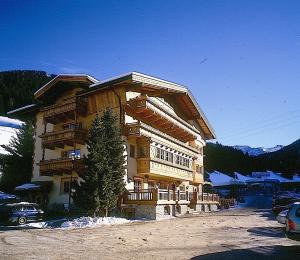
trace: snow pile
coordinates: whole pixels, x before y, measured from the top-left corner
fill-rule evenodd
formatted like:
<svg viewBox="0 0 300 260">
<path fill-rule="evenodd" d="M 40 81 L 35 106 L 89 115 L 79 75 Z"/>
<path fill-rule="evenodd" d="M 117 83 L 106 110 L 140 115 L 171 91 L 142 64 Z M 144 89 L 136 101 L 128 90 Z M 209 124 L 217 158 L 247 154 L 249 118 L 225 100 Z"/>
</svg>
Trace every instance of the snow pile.
<svg viewBox="0 0 300 260">
<path fill-rule="evenodd" d="M 33 223 L 29 223 L 21 226 L 23 227 L 27 227 L 38 228 L 42 228 L 40 229 L 45 228 L 47 228 L 48 224 L 47 222 L 31 222 Z"/>
<path fill-rule="evenodd" d="M 124 224 L 132 222 L 133 221 L 126 220 L 128 219 L 113 217 L 94 217 L 96 218 L 88 217 L 81 217 L 73 220 L 64 222 L 61 224 L 61 228 L 79 228 L 94 227 L 104 225 L 115 225 Z"/>
</svg>

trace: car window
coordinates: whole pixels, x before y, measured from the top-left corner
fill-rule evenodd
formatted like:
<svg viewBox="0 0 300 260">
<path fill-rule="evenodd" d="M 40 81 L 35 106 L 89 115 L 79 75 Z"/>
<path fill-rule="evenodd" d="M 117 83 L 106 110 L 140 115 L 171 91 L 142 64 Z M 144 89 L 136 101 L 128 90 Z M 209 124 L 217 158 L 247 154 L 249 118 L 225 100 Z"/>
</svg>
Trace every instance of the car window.
<svg viewBox="0 0 300 260">
<path fill-rule="evenodd" d="M 26 209 L 29 210 L 34 210 L 36 209 L 32 206 L 26 206 Z"/>
<path fill-rule="evenodd" d="M 295 215 L 296 217 L 300 217 L 300 208 L 299 206 L 297 210 L 296 208 Z"/>
<path fill-rule="evenodd" d="M 13 211 L 22 211 L 22 206 L 15 206 L 13 209 Z"/>
</svg>

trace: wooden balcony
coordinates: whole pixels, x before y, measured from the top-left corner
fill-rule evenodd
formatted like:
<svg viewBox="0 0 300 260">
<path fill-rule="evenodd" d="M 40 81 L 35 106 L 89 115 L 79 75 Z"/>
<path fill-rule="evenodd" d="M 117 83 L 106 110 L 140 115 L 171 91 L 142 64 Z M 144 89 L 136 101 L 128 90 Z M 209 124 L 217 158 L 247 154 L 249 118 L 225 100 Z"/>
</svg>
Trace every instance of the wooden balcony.
<svg viewBox="0 0 300 260">
<path fill-rule="evenodd" d="M 146 189 L 135 191 L 129 190 L 123 194 L 123 203 L 126 204 L 170 204 L 193 203 L 219 203 L 220 199 L 217 194 L 211 194 L 205 193 L 201 194 L 196 192 L 176 191 L 171 190 L 155 189 L 150 190 Z"/>
<path fill-rule="evenodd" d="M 203 175 L 195 171 L 193 173 L 193 182 L 198 184 L 203 183 Z"/>
<path fill-rule="evenodd" d="M 83 98 L 71 98 L 62 103 L 56 104 L 44 108 L 40 111 L 44 112 L 44 120 L 49 123 L 56 124 L 60 122 L 64 122 L 68 120 L 75 120 L 77 114 L 78 115 L 85 115 L 87 111 L 87 100 Z"/>
<path fill-rule="evenodd" d="M 124 134 L 128 137 L 137 137 L 141 135 L 141 124 L 139 122 L 135 122 L 133 123 L 128 123 L 125 125 Z"/>
<path fill-rule="evenodd" d="M 126 107 L 126 112 L 130 115 L 139 120 L 175 138 L 183 142 L 191 141 L 196 139 L 196 134 L 190 125 L 180 118 L 174 115 L 172 115 L 156 104 L 155 104 L 145 96 L 139 96 L 141 97 L 134 98 L 128 101 Z"/>
<path fill-rule="evenodd" d="M 126 204 L 173 204 L 181 202 L 185 202 L 189 201 L 189 197 L 187 192 L 158 189 L 151 189 L 153 190 L 143 189 L 145 190 L 140 190 L 136 191 L 130 190 L 124 193 L 123 198 L 123 202 Z"/>
<path fill-rule="evenodd" d="M 55 147 L 62 148 L 64 148 L 65 145 L 72 146 L 75 144 L 85 144 L 85 142 L 87 135 L 87 130 L 79 129 L 68 129 L 66 130 L 50 132 L 44 134 L 40 136 L 42 140 L 42 144 L 44 148 L 51 149 L 55 149 Z"/>
<path fill-rule="evenodd" d="M 61 158 L 57 159 L 40 161 L 39 165 L 40 167 L 40 175 L 43 176 L 51 176 L 56 175 L 69 174 L 73 171 L 80 173 L 84 170 L 84 164 L 82 159 L 77 159 L 73 160 L 68 158 Z"/>
<path fill-rule="evenodd" d="M 148 157 L 149 158 L 137 158 L 137 173 L 139 174 L 146 175 L 144 174 L 155 176 L 167 177 L 178 180 L 182 180 L 193 181 L 193 175 L 192 170 L 178 165 L 166 162 L 164 163 Z"/>
<path fill-rule="evenodd" d="M 205 193 L 193 192 L 193 194 L 190 199 L 191 203 L 202 203 L 206 202 L 211 203 L 220 203 L 220 198 L 217 194 L 209 193 Z"/>
</svg>

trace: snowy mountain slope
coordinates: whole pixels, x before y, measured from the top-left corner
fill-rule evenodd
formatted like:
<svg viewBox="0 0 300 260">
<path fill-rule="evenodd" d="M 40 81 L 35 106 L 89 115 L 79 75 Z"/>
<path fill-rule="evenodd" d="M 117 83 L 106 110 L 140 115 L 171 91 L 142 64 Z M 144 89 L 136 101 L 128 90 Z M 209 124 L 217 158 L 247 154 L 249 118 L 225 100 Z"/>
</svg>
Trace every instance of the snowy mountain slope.
<svg viewBox="0 0 300 260">
<path fill-rule="evenodd" d="M 9 117 L 4 117 L 0 116 L 0 150 L 0 154 L 5 154 L 6 152 L 1 146 L 2 145 L 8 145 L 11 139 L 11 138 L 16 136 L 16 133 L 23 123 L 23 122 L 18 120 L 7 118 Z"/>
<path fill-rule="evenodd" d="M 236 145 L 232 147 L 239 150 L 241 150 L 244 154 L 248 153 L 251 156 L 258 156 L 262 154 L 274 152 L 279 150 L 283 148 L 285 146 L 279 145 L 275 145 L 277 146 L 269 148 L 259 147 L 253 147 L 240 145 Z"/>
</svg>

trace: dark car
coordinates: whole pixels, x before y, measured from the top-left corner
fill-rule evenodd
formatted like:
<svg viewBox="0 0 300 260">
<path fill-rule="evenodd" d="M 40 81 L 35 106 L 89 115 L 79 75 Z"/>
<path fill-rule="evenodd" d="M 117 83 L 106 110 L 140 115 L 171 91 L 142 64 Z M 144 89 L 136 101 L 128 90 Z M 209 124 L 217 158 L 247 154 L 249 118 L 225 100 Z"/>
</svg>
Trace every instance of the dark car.
<svg viewBox="0 0 300 260">
<path fill-rule="evenodd" d="M 6 204 L 1 206 L 0 209 L 0 221 L 5 222 L 16 223 L 22 225 L 26 223 L 28 221 L 33 221 L 42 220 L 43 218 L 44 213 L 40 208 L 38 204 L 32 203 L 26 203 L 22 202 L 20 203 Z"/>
</svg>

